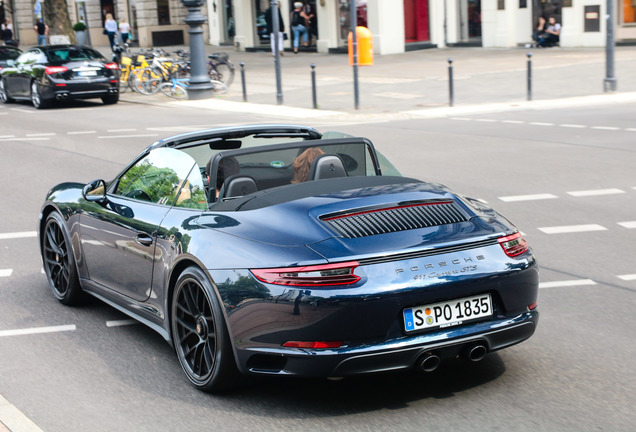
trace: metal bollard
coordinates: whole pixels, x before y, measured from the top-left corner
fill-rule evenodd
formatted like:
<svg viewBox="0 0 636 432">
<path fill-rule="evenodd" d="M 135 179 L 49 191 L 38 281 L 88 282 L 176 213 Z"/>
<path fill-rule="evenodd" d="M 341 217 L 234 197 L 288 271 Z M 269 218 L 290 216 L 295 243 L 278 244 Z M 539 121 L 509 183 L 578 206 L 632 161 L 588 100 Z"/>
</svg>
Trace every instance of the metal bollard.
<svg viewBox="0 0 636 432">
<path fill-rule="evenodd" d="M 528 52 L 527 55 L 527 100 L 530 101 L 532 100 L 532 63 L 531 56 L 532 58 L 532 53 Z"/>
<path fill-rule="evenodd" d="M 452 107 L 454 106 L 454 96 L 453 75 L 453 68 L 452 64 L 453 62 L 452 58 L 448 58 L 449 67 L 448 65 L 449 86 L 449 106 Z"/>
<path fill-rule="evenodd" d="M 311 64 L 311 75 L 312 91 L 312 95 L 313 109 L 317 109 L 318 107 L 317 100 L 316 79 L 315 64 Z"/>
<path fill-rule="evenodd" d="M 244 62 L 242 62 L 240 63 L 241 73 L 242 89 L 243 97 L 243 101 L 246 102 L 247 102 L 247 97 L 246 86 Z"/>
</svg>

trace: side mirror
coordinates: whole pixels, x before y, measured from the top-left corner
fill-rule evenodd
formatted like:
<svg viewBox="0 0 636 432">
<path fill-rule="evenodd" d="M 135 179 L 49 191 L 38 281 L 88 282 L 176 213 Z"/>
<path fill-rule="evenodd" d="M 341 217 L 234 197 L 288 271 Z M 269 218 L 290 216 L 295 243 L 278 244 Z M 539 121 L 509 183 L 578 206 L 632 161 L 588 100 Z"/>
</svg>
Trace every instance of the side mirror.
<svg viewBox="0 0 636 432">
<path fill-rule="evenodd" d="M 94 202 L 103 203 L 106 201 L 106 186 L 105 181 L 100 179 L 101 180 L 96 180 L 89 183 L 83 188 L 82 195 L 84 199 L 90 202 Z"/>
</svg>

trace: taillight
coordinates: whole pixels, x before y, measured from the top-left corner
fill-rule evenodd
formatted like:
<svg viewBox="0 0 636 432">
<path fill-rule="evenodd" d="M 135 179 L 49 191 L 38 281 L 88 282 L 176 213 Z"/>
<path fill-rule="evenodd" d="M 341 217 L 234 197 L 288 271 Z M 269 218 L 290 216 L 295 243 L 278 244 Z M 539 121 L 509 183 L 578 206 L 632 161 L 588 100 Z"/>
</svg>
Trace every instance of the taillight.
<svg viewBox="0 0 636 432">
<path fill-rule="evenodd" d="M 45 74 L 50 75 L 65 72 L 69 69 L 68 68 L 64 66 L 46 66 L 45 69 Z"/>
<path fill-rule="evenodd" d="M 113 70 L 117 70 L 118 68 L 118 67 L 117 63 L 111 62 L 112 63 L 107 63 L 103 65 L 108 69 Z"/>
<path fill-rule="evenodd" d="M 344 343 L 341 341 L 326 341 L 328 342 L 322 341 L 288 341 L 283 344 L 283 347 L 298 348 L 323 349 L 335 348 L 339 348 Z"/>
<path fill-rule="evenodd" d="M 498 241 L 504 251 L 508 256 L 513 257 L 521 254 L 527 251 L 529 248 L 526 242 L 518 231 L 517 233 L 507 236 L 499 238 Z"/>
<path fill-rule="evenodd" d="M 535 302 L 531 303 L 531 304 L 527 306 L 528 310 L 533 310 L 537 308 L 537 302 Z"/>
<path fill-rule="evenodd" d="M 260 269 L 252 269 L 251 271 L 258 280 L 262 282 L 279 285 L 294 286 L 317 286 L 346 285 L 353 284 L 359 281 L 360 277 L 354 274 L 353 271 L 360 263 L 353 261 L 351 262 L 299 267 Z"/>
</svg>

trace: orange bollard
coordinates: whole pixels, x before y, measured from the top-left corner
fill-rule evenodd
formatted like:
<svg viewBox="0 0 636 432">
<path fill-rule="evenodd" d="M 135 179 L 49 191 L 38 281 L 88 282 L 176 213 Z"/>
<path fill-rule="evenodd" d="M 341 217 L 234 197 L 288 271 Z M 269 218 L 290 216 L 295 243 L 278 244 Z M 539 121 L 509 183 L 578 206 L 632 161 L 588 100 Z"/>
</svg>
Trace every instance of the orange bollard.
<svg viewBox="0 0 636 432">
<path fill-rule="evenodd" d="M 358 64 L 360 66 L 373 65 L 373 41 L 372 34 L 367 27 L 358 26 L 356 29 Z M 352 67 L 353 65 L 352 35 L 350 31 L 348 37 L 348 43 L 349 63 Z"/>
</svg>

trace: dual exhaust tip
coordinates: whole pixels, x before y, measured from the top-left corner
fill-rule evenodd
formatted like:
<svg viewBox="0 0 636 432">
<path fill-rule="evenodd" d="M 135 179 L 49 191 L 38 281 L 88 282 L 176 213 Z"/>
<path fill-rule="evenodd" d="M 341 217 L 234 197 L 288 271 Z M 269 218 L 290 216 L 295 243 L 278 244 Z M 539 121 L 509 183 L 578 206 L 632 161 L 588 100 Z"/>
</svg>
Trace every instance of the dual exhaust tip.
<svg viewBox="0 0 636 432">
<path fill-rule="evenodd" d="M 420 356 L 416 364 L 419 370 L 427 373 L 435 371 L 441 363 L 441 358 L 434 352 L 426 352 Z M 482 344 L 473 344 L 466 347 L 462 350 L 461 356 L 467 360 L 473 362 L 477 362 L 483 359 L 488 352 L 488 350 L 486 346 Z"/>
</svg>

